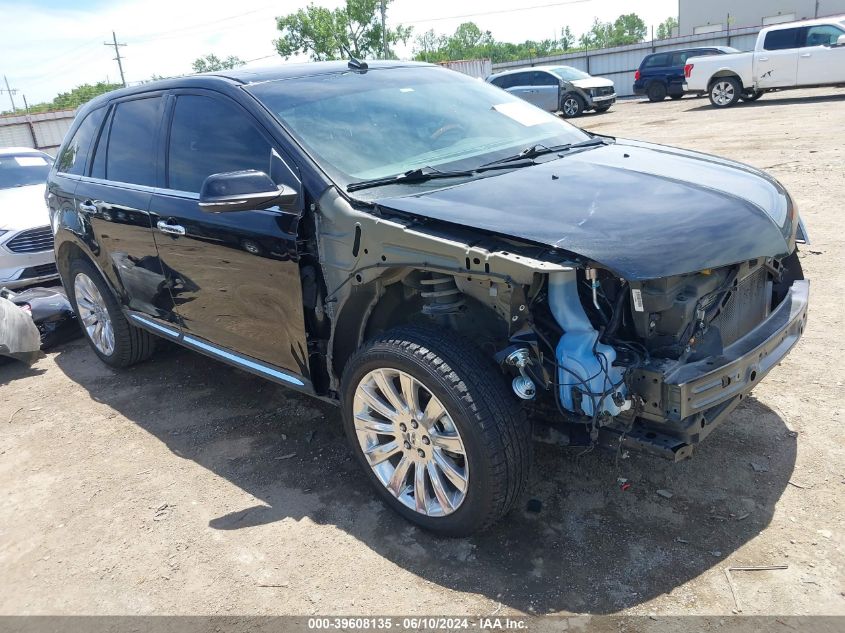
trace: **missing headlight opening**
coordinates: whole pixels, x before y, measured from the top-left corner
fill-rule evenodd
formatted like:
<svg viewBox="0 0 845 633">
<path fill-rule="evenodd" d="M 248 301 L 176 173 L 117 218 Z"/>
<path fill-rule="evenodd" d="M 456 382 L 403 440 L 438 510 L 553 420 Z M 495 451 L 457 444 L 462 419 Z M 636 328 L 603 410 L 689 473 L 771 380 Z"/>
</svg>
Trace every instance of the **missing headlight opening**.
<svg viewBox="0 0 845 633">
<path fill-rule="evenodd" d="M 546 275 L 543 289 L 533 296 L 531 325 L 535 348 L 521 347 L 502 357 L 514 375 L 512 389 L 521 398 L 528 399 L 521 390 L 527 379 L 537 381 L 536 400 L 551 399 L 560 414 L 554 419 L 585 425 L 591 443 L 642 448 L 674 460 L 690 457 L 693 447 L 723 421 L 754 383 L 774 364 L 769 355 L 782 356 L 800 335 L 803 319 L 801 297 L 806 289 L 797 258 L 756 258 L 739 264 L 653 280 L 629 282 L 599 267 L 574 268 Z M 788 322 L 786 336 L 765 336 Z"/>
</svg>

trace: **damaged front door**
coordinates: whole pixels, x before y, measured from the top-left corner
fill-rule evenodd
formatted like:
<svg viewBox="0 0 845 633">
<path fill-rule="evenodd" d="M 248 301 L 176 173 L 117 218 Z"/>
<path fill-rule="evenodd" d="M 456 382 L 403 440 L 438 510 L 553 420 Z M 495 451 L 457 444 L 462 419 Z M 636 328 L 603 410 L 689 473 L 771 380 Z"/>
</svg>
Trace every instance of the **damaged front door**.
<svg viewBox="0 0 845 633">
<path fill-rule="evenodd" d="M 176 315 L 183 328 L 186 344 L 217 356 L 236 349 L 241 363 L 254 370 L 249 357 L 304 377 L 308 375 L 302 301 L 296 240 L 302 204 L 301 186 L 296 169 L 282 159 L 280 151 L 256 121 L 234 101 L 202 91 L 180 91 L 171 97 L 169 108 L 170 131 L 167 152 L 166 188 L 155 191 L 151 206 L 157 247 L 171 285 Z M 273 206 L 261 209 L 214 213 L 202 210 L 198 204 L 201 187 L 207 175 L 252 169 L 269 174 L 277 185 L 286 185 L 298 192 L 298 204 L 292 209 Z"/>
</svg>

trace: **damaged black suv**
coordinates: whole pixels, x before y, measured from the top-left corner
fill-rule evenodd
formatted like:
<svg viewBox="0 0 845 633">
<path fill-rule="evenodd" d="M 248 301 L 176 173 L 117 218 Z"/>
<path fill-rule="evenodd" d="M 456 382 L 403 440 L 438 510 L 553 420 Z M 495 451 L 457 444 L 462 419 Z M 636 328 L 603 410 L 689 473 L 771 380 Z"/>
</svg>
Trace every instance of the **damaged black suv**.
<svg viewBox="0 0 845 633">
<path fill-rule="evenodd" d="M 685 459 L 794 345 L 805 328 L 808 293 L 795 246 L 804 237 L 795 205 L 780 183 L 755 169 L 713 156 L 587 133 L 492 86 L 431 65 L 390 62 L 363 64 L 355 60 L 218 73 L 156 82 L 104 95 L 81 108 L 49 176 L 47 192 L 59 271 L 92 348 L 108 364 L 119 368 L 148 358 L 160 337 L 340 406 L 352 449 L 383 499 L 407 519 L 442 534 L 461 535 L 485 527 L 509 511 L 526 486 L 533 434 L 554 427 L 560 436 L 618 450 L 642 449 L 673 460 Z"/>
</svg>

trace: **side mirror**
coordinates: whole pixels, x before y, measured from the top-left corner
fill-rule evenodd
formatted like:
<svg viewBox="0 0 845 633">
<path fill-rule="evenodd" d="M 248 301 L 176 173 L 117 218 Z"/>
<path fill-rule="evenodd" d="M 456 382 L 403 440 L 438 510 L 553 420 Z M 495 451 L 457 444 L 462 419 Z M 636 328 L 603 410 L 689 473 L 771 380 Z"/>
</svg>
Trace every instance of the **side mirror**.
<svg viewBox="0 0 845 633">
<path fill-rule="evenodd" d="M 260 209 L 275 205 L 286 207 L 295 203 L 298 195 L 294 189 L 285 185 L 277 186 L 264 171 L 247 170 L 209 175 L 202 184 L 198 206 L 204 211 L 216 213 Z"/>
<path fill-rule="evenodd" d="M 836 47 L 845 47 L 845 34 L 841 34 L 837 39 Z"/>
</svg>

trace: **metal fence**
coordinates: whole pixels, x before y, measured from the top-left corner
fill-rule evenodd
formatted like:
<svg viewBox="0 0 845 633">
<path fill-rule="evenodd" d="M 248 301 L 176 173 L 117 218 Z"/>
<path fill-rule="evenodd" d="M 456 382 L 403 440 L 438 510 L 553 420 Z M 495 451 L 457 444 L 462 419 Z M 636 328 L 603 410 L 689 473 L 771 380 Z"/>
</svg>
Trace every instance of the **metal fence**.
<svg viewBox="0 0 845 633">
<path fill-rule="evenodd" d="M 75 110 L 65 110 L 45 113 L 10 115 L 0 117 L 0 147 L 29 147 L 42 150 L 52 155 L 55 154 L 74 118 Z"/>
<path fill-rule="evenodd" d="M 644 56 L 654 52 L 675 50 L 680 48 L 715 46 L 731 46 L 740 50 L 751 50 L 755 46 L 757 35 L 763 27 L 756 26 L 711 33 L 678 37 L 604 49 L 587 50 L 553 56 L 508 62 L 497 63 L 493 65 L 493 72 L 541 65 L 556 64 L 572 66 L 593 75 L 606 77 L 614 82 L 618 96 L 633 96 L 634 75 Z"/>
</svg>

